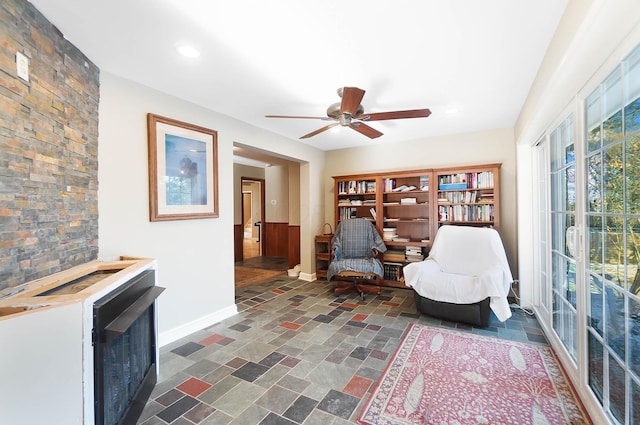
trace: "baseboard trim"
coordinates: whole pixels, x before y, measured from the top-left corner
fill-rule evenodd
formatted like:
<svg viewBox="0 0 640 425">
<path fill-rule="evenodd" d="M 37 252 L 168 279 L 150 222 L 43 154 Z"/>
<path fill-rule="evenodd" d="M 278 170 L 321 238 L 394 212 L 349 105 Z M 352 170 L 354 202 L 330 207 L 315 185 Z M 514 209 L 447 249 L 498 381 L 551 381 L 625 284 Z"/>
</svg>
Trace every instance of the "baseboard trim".
<svg viewBox="0 0 640 425">
<path fill-rule="evenodd" d="M 159 334 L 158 341 L 158 345 L 162 347 L 190 334 L 200 330 L 233 316 L 238 313 L 237 306 L 234 304 L 230 306 L 217 311 L 195 320 L 184 324 Z"/>
<path fill-rule="evenodd" d="M 313 281 L 317 279 L 316 274 L 317 273 L 313 273 L 313 274 L 301 272 L 298 277 L 301 281 L 302 280 L 309 282 Z"/>
</svg>

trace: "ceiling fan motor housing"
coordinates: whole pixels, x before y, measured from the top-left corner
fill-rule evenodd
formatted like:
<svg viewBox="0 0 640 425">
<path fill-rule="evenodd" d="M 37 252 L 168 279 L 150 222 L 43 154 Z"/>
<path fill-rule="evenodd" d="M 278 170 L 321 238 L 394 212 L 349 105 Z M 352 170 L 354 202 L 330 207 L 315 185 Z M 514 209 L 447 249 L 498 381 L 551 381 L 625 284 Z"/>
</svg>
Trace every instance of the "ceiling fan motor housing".
<svg viewBox="0 0 640 425">
<path fill-rule="evenodd" d="M 332 104 L 327 108 L 327 116 L 334 119 L 338 120 L 342 126 L 349 126 L 352 117 L 356 118 L 364 113 L 364 108 L 361 104 L 358 107 L 355 114 L 353 116 L 349 114 L 341 114 L 340 111 L 341 105 L 341 101 L 336 103 Z"/>
</svg>

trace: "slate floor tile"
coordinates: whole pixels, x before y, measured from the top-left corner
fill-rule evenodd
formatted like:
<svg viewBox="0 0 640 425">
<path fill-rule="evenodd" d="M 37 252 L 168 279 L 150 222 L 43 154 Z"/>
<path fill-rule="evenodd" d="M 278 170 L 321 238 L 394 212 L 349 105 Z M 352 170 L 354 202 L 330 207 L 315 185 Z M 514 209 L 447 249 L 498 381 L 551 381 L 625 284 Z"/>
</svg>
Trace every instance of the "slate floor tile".
<svg viewBox="0 0 640 425">
<path fill-rule="evenodd" d="M 269 413 L 269 415 L 262 420 L 259 425 L 295 425 L 295 423 L 273 413 Z"/>
<path fill-rule="evenodd" d="M 233 376 L 243 379 L 249 382 L 252 382 L 259 377 L 265 373 L 269 368 L 263 365 L 252 362 L 248 362 L 242 366 L 232 373 Z"/>
<path fill-rule="evenodd" d="M 186 357 L 203 348 L 205 346 L 194 342 L 189 342 L 172 350 L 172 352 L 182 356 Z"/>
<path fill-rule="evenodd" d="M 189 396 L 185 396 L 157 414 L 156 416 L 169 423 L 173 422 L 179 417 L 194 407 L 199 404 L 199 401 Z"/>
<path fill-rule="evenodd" d="M 319 402 L 303 395 L 300 395 L 288 409 L 284 412 L 283 416 L 296 422 L 300 424 L 304 422 L 305 420 L 313 410 L 318 403 Z"/>
<path fill-rule="evenodd" d="M 319 409 L 331 414 L 342 418 L 348 420 L 352 413 L 358 404 L 360 399 L 351 395 L 334 390 L 330 390 L 323 400 L 318 405 Z"/>
</svg>

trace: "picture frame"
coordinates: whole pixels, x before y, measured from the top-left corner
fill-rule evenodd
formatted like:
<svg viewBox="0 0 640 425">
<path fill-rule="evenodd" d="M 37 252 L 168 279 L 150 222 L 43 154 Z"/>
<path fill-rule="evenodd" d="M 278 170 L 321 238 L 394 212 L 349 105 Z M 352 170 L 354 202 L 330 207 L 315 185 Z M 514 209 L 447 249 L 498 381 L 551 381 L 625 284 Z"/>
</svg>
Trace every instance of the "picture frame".
<svg viewBox="0 0 640 425">
<path fill-rule="evenodd" d="M 189 219 L 215 218 L 219 216 L 218 199 L 218 174 L 217 131 L 150 113 L 147 113 L 149 172 L 149 197 L 150 221 L 184 220 Z"/>
</svg>

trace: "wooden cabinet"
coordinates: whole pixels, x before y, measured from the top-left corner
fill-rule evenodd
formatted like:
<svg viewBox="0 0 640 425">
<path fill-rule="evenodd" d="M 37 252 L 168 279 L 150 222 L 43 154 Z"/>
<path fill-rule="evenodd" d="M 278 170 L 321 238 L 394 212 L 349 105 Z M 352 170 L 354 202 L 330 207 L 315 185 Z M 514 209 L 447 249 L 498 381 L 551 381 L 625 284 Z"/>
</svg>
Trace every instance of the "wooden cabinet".
<svg viewBox="0 0 640 425">
<path fill-rule="evenodd" d="M 379 173 L 339 176 L 334 176 L 335 208 L 335 226 L 342 220 L 353 218 L 364 218 L 372 221 L 383 238 L 388 251 L 384 254 L 385 284 L 391 286 L 404 287 L 402 269 L 409 261 L 420 261 L 427 256 L 432 242 L 439 226 L 445 224 L 499 227 L 499 163 L 473 166 L 454 167 L 443 169 L 426 169 Z M 318 257 L 322 252 L 318 250 L 318 239 L 316 238 L 317 262 L 324 261 Z M 318 277 L 321 270 L 317 265 Z"/>
<path fill-rule="evenodd" d="M 331 240 L 333 235 L 322 234 L 324 235 L 317 235 L 315 238 L 316 268 L 316 277 L 319 279 L 326 279 L 328 267 L 331 260 Z"/>
</svg>

